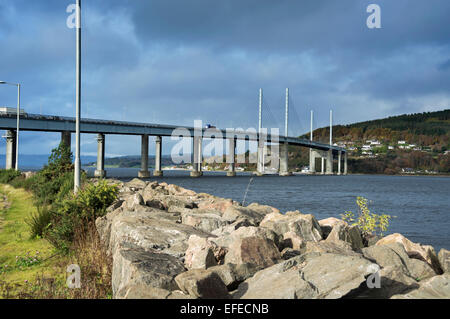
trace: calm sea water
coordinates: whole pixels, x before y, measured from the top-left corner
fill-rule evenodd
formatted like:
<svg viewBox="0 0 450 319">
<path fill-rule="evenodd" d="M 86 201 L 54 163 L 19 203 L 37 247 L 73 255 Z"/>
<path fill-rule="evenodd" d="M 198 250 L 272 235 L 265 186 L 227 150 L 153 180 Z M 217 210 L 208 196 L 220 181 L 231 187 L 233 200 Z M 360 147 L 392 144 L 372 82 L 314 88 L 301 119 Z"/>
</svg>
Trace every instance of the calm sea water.
<svg viewBox="0 0 450 319">
<path fill-rule="evenodd" d="M 256 202 L 273 206 L 284 212 L 292 210 L 297 210 L 315 215 L 317 219 L 321 219 L 333 216 L 338 217 L 347 210 L 357 211 L 356 196 L 362 196 L 368 198 L 371 202 L 369 206 L 373 212 L 380 214 L 384 213 L 396 216 L 392 221 L 387 234 L 397 232 L 404 235 L 414 242 L 431 245 L 437 249 L 443 248 L 450 249 L 450 178 L 444 177 L 356 175 L 340 176 L 310 176 L 298 175 L 290 177 L 268 176 L 252 178 L 250 174 L 243 174 L 233 178 L 227 178 L 224 173 L 205 172 L 203 178 L 191 179 L 187 171 L 165 171 L 163 178 L 151 178 L 151 180 L 165 181 L 174 184 L 199 192 L 203 192 L 243 202 L 246 191 L 248 187 L 245 203 Z M 137 176 L 138 169 L 108 169 L 108 177 L 116 177 L 125 181 Z M 89 173 L 93 175 L 93 170 L 88 169 Z"/>
</svg>

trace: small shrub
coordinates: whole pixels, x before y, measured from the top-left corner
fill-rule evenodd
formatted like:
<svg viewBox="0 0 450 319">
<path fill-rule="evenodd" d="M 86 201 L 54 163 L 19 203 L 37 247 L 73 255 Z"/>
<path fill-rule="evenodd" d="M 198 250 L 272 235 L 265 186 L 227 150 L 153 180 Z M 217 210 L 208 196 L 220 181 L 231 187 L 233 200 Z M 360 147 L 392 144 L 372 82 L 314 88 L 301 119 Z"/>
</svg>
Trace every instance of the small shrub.
<svg viewBox="0 0 450 319">
<path fill-rule="evenodd" d="M 391 218 L 396 217 L 389 215 L 385 214 L 379 215 L 371 212 L 368 207 L 368 200 L 363 197 L 357 197 L 356 202 L 358 206 L 358 215 L 356 218 L 354 213 L 350 211 L 346 211 L 345 213 L 341 215 L 342 219 L 347 222 L 353 226 L 355 225 L 359 227 L 363 234 L 370 234 L 375 233 L 378 231 L 381 236 L 383 236 L 383 232 L 387 231 L 389 224 Z"/>
<path fill-rule="evenodd" d="M 3 169 L 1 169 L 0 172 L 0 183 L 4 184 L 8 184 L 9 183 L 15 179 L 21 176 L 21 172 L 13 169 L 7 169 L 9 170 Z"/>
<path fill-rule="evenodd" d="M 118 185 L 110 185 L 104 180 L 100 180 L 97 184 L 89 183 L 76 194 L 71 194 L 55 203 L 52 208 L 52 218 L 48 232 L 45 233 L 45 238 L 60 251 L 68 252 L 73 241 L 75 230 L 85 229 L 95 222 L 95 219 L 104 215 L 107 207 L 111 205 L 117 197 L 118 189 Z"/>
<path fill-rule="evenodd" d="M 49 226 L 51 222 L 52 214 L 50 208 L 46 206 L 37 206 L 37 212 L 32 214 L 31 214 L 30 218 L 26 220 L 26 222 L 30 229 L 31 234 L 31 238 L 41 238 Z"/>
</svg>

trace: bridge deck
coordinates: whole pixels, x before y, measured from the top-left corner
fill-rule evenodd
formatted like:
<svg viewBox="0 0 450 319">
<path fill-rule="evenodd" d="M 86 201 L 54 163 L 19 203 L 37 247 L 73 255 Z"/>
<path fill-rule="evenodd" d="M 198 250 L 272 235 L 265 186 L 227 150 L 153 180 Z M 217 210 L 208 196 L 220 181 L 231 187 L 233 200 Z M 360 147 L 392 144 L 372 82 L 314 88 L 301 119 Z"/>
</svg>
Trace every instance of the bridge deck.
<svg viewBox="0 0 450 319">
<path fill-rule="evenodd" d="M 96 134 L 137 135 L 164 136 L 172 136 L 173 131 L 178 128 L 182 128 L 188 130 L 192 137 L 195 129 L 191 127 L 130 122 L 92 119 L 82 119 L 80 123 L 80 129 L 81 133 Z M 48 115 L 26 114 L 20 116 L 20 130 L 25 131 L 58 132 L 68 131 L 75 132 L 75 118 L 71 117 L 52 116 Z M 272 136 L 268 133 L 266 140 L 271 143 L 272 138 L 281 142 L 287 141 L 291 145 L 302 146 L 326 151 L 331 148 L 334 154 L 339 151 L 346 152 L 344 148 L 298 138 L 294 137 Z M 0 114 L 0 129 L 5 130 L 15 130 L 17 125 L 16 120 L 16 114 Z M 254 141 L 258 140 L 258 134 L 253 132 L 244 132 L 240 131 L 235 133 L 236 138 L 240 140 L 249 140 Z M 216 132 L 225 139 L 227 131 L 222 129 L 209 129 L 209 132 Z M 207 130 L 203 128 L 203 131 Z"/>
</svg>

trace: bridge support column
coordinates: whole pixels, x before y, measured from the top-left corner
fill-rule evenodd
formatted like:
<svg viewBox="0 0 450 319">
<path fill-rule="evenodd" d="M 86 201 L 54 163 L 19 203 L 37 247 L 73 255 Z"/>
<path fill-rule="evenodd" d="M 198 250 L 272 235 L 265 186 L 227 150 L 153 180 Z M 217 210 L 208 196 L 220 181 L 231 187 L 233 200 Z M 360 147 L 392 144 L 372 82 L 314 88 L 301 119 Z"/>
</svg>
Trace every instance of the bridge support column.
<svg viewBox="0 0 450 319">
<path fill-rule="evenodd" d="M 311 174 L 315 174 L 316 172 L 316 162 L 317 152 L 315 150 L 311 149 L 310 150 L 309 168 L 309 170 Z"/>
<path fill-rule="evenodd" d="M 333 175 L 333 155 L 332 150 L 330 150 L 327 152 L 326 165 L 326 174 L 329 175 Z"/>
<path fill-rule="evenodd" d="M 325 173 L 325 158 L 322 154 L 321 156 L 321 174 L 324 175 Z"/>
<path fill-rule="evenodd" d="M 8 169 L 14 169 L 15 167 L 16 153 L 16 132 L 13 130 L 8 130 L 7 129 L 5 139 L 6 137 L 6 159 L 5 168 Z"/>
<path fill-rule="evenodd" d="M 145 134 L 141 136 L 141 169 L 138 173 L 138 177 L 141 178 L 148 178 L 150 177 L 150 173 L 148 169 L 148 164 L 149 144 L 149 138 L 147 134 Z"/>
<path fill-rule="evenodd" d="M 338 168 L 337 175 L 341 175 L 341 169 L 342 155 L 342 151 L 339 151 L 338 154 Z"/>
<path fill-rule="evenodd" d="M 202 168 L 202 137 L 196 136 L 194 136 L 193 141 L 193 162 L 192 160 L 193 169 L 190 174 L 191 177 L 199 177 L 203 175 Z"/>
<path fill-rule="evenodd" d="M 228 177 L 236 177 L 235 166 L 236 145 L 236 139 L 234 138 L 230 138 L 229 140 L 228 138 L 229 144 L 229 150 L 227 160 L 227 164 L 228 162 L 229 166 L 227 174 Z"/>
<path fill-rule="evenodd" d="M 61 132 L 61 142 L 65 144 L 70 150 L 71 146 L 71 132 L 69 131 L 65 131 Z"/>
<path fill-rule="evenodd" d="M 280 145 L 280 155 L 279 153 L 280 158 L 279 175 L 282 176 L 291 176 L 292 174 L 293 173 L 289 172 L 288 161 L 288 144 L 286 143 Z"/>
<path fill-rule="evenodd" d="M 259 176 L 263 176 L 264 174 L 265 164 L 264 143 L 260 141 L 262 141 L 263 140 L 258 140 L 257 159 L 257 168 L 256 175 Z"/>
<path fill-rule="evenodd" d="M 97 168 L 94 174 L 95 177 L 103 178 L 106 177 L 106 172 L 104 169 L 105 148 L 105 135 L 103 134 L 98 134 L 97 139 L 98 144 L 97 157 Z"/>
<path fill-rule="evenodd" d="M 344 175 L 347 175 L 348 171 L 348 163 L 347 165 L 348 155 L 346 151 L 344 154 Z"/>
<path fill-rule="evenodd" d="M 159 177 L 163 176 L 163 172 L 161 167 L 162 161 L 162 137 L 160 136 L 156 136 L 155 149 L 155 168 L 153 174 L 155 177 Z"/>
</svg>

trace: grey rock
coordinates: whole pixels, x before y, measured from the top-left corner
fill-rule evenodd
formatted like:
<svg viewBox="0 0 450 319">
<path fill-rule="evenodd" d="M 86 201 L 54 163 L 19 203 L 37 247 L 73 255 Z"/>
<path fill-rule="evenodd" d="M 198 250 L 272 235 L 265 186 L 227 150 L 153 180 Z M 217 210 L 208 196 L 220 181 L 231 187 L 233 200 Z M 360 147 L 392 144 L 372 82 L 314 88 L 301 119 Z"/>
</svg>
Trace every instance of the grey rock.
<svg viewBox="0 0 450 319">
<path fill-rule="evenodd" d="M 196 228 L 197 229 L 210 233 L 215 230 L 221 227 L 228 225 L 229 223 L 216 213 L 210 211 L 206 211 L 197 209 L 191 210 L 182 213 L 182 223 Z"/>
<path fill-rule="evenodd" d="M 281 258 L 280 252 L 275 244 L 271 239 L 254 236 L 252 237 L 239 238 L 231 244 L 225 257 L 225 263 L 242 264 L 250 263 L 264 268 L 272 265 L 278 262 Z"/>
<path fill-rule="evenodd" d="M 353 250 L 358 250 L 364 247 L 362 240 L 361 232 L 357 226 L 350 226 L 345 222 L 335 224 L 332 230 L 325 241 L 330 242 L 334 242 L 341 241 L 348 242 L 351 246 Z"/>
<path fill-rule="evenodd" d="M 146 249 L 154 249 L 178 257 L 183 257 L 188 246 L 187 244 L 188 238 L 192 235 L 196 235 L 202 237 L 210 237 L 211 235 L 200 231 L 192 227 L 174 222 L 166 219 L 159 218 L 153 210 L 146 212 L 132 212 L 126 211 L 116 214 L 107 215 L 96 223 L 103 240 L 106 245 L 109 252 L 114 253 L 115 248 L 119 243 L 126 242 L 130 242 Z M 166 213 L 163 210 L 158 212 Z"/>
<path fill-rule="evenodd" d="M 360 256 L 345 256 L 334 254 L 308 253 L 293 258 L 260 271 L 239 285 L 238 289 L 233 294 L 233 298 L 239 298 L 246 299 L 253 298 L 258 299 L 262 298 L 273 299 L 298 299 L 321 298 L 340 298 L 346 296 L 348 293 L 357 288 L 365 281 L 365 277 L 370 274 L 370 268 L 371 262 Z"/>
<path fill-rule="evenodd" d="M 266 215 L 264 219 L 261 221 L 260 226 L 273 231 L 281 236 L 288 232 L 293 232 L 306 241 L 318 241 L 322 240 L 322 231 L 320 226 L 314 216 L 302 214 L 296 210 L 295 212 L 288 212 L 284 215 L 280 213 L 273 213 Z"/>
<path fill-rule="evenodd" d="M 122 243 L 116 248 L 113 258 L 112 281 L 113 297 L 118 299 L 128 297 L 130 291 L 134 286 L 164 289 L 169 291 L 179 289 L 174 279 L 177 275 L 185 271 L 183 264 L 176 258 L 172 256 L 150 250 L 146 250 L 130 243 Z"/>
<path fill-rule="evenodd" d="M 439 259 L 440 266 L 444 273 L 449 273 L 450 271 L 450 251 L 447 250 L 443 248 L 439 251 L 438 257 L 438 261 Z"/>
<path fill-rule="evenodd" d="M 187 294 L 194 298 L 207 299 L 229 299 L 230 297 L 226 286 L 218 275 L 214 272 L 206 270 L 198 269 L 193 269 L 195 270 L 190 270 L 179 275 L 175 278 L 175 280 L 181 290 Z"/>
<path fill-rule="evenodd" d="M 228 263 L 229 264 L 220 265 L 209 268 L 208 271 L 215 272 L 222 280 L 227 287 L 229 291 L 236 289 L 239 284 L 247 279 L 251 277 L 258 271 L 262 269 L 262 268 L 250 263 L 246 264 L 241 264 L 237 265 Z"/>
<path fill-rule="evenodd" d="M 435 276 L 423 282 L 421 282 L 418 288 L 405 294 L 395 295 L 391 298 L 396 299 L 450 299 L 450 274 L 446 273 L 441 275 Z"/>
</svg>

